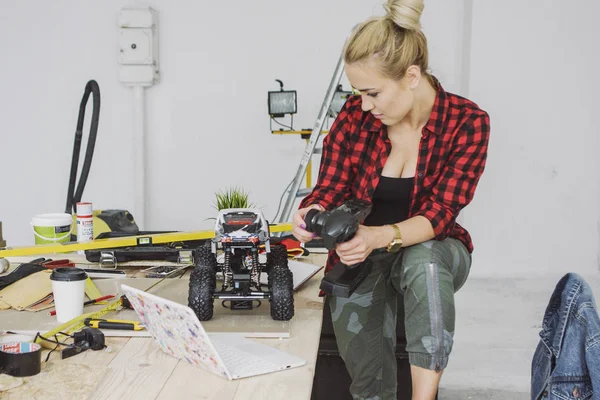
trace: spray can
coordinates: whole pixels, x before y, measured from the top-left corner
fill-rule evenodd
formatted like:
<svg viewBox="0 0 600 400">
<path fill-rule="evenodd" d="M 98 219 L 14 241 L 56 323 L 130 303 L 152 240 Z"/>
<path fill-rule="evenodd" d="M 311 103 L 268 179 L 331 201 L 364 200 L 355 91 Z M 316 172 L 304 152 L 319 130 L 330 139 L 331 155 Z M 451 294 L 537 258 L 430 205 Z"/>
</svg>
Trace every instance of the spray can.
<svg viewBox="0 0 600 400">
<path fill-rule="evenodd" d="M 76 205 L 77 234 L 77 241 L 81 243 L 86 242 L 93 240 L 93 224 L 92 207 L 92 203 L 88 202 L 78 202 Z"/>
</svg>

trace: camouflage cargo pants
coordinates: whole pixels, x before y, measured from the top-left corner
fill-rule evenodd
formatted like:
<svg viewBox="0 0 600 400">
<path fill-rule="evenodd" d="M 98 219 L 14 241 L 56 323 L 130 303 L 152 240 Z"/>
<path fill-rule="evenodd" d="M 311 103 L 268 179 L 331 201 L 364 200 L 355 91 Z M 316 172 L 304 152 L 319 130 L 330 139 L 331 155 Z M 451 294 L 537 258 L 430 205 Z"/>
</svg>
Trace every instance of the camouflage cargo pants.
<svg viewBox="0 0 600 400">
<path fill-rule="evenodd" d="M 442 370 L 446 367 L 453 343 L 455 318 L 454 295 L 466 281 L 471 266 L 471 256 L 461 242 L 451 237 L 441 241 L 429 241 L 405 248 L 400 253 L 388 253 L 381 249 L 374 251 L 369 257 L 373 264 L 373 271 L 349 298 L 330 296 L 329 302 L 338 349 L 352 379 L 350 391 L 354 399 L 396 399 L 396 375 L 397 361 L 395 356 L 397 296 L 404 295 L 406 340 L 410 364 L 433 370 Z"/>
</svg>

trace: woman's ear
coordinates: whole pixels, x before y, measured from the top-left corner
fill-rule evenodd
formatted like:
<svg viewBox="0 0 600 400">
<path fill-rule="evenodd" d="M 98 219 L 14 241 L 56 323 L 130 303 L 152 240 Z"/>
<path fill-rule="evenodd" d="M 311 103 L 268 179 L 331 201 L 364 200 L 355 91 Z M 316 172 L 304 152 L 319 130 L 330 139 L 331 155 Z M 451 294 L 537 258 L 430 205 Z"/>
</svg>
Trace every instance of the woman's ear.
<svg viewBox="0 0 600 400">
<path fill-rule="evenodd" d="M 421 72 L 420 68 L 416 65 L 411 65 L 407 70 L 405 74 L 408 84 L 410 89 L 416 89 L 418 86 L 420 82 L 421 76 Z"/>
</svg>

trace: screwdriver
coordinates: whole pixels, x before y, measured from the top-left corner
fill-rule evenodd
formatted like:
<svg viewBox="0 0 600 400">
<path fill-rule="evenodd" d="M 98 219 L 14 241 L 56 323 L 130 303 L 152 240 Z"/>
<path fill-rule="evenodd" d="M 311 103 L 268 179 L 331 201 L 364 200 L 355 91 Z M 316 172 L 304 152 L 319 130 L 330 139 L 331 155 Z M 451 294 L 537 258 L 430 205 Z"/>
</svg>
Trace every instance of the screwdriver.
<svg viewBox="0 0 600 400">
<path fill-rule="evenodd" d="M 97 318 L 86 318 L 84 321 L 84 325 L 94 328 L 103 329 L 133 330 L 138 331 L 144 329 L 143 325 L 141 325 L 139 321 L 125 320 L 95 319 Z"/>
</svg>

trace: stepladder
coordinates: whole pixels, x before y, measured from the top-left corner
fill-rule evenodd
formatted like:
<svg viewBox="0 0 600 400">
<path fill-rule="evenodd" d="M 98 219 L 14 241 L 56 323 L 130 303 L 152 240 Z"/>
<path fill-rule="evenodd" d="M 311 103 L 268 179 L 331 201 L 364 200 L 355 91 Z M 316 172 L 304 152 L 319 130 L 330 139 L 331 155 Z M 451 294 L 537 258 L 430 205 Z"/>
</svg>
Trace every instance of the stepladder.
<svg viewBox="0 0 600 400">
<path fill-rule="evenodd" d="M 337 117 L 337 112 L 332 109 L 332 104 L 335 96 L 339 89 L 339 84 L 344 70 L 343 53 L 338 61 L 315 122 L 309 136 L 297 170 L 285 197 L 286 199 L 283 209 L 278 220 L 280 222 L 289 221 L 296 198 L 307 196 L 312 189 L 310 184 L 311 180 L 309 175 L 311 171 L 312 157 L 320 152 L 317 146 L 320 136 L 323 132 L 327 118 L 332 117 Z M 307 184 L 305 188 L 301 188 L 305 175 Z"/>
</svg>

